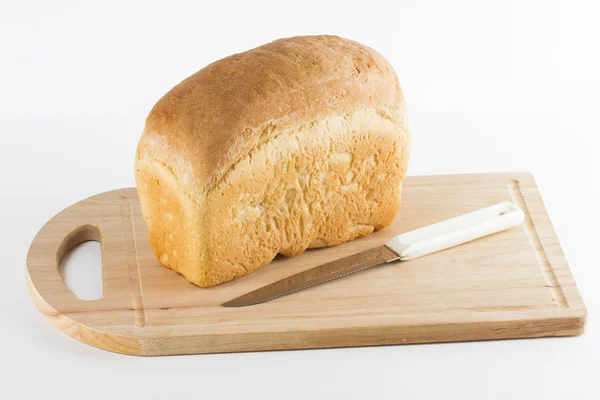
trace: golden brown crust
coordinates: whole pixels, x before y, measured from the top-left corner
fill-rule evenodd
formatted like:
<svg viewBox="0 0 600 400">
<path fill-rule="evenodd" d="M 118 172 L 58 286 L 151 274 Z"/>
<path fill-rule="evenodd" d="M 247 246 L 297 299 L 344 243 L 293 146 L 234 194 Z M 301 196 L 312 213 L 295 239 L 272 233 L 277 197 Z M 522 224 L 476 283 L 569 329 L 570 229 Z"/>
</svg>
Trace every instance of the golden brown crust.
<svg viewBox="0 0 600 400">
<path fill-rule="evenodd" d="M 267 263 L 279 252 L 288 255 L 300 254 L 307 248 L 339 244 L 389 225 L 399 207 L 400 183 L 406 172 L 410 141 L 406 125 L 403 97 L 396 75 L 388 63 L 372 49 L 342 38 L 330 36 L 314 36 L 283 39 L 215 62 L 183 81 L 163 97 L 150 112 L 138 150 L 136 177 L 144 217 L 148 223 L 150 242 L 162 263 L 182 273 L 191 281 L 201 286 L 209 286 L 233 279 Z"/>
<path fill-rule="evenodd" d="M 404 99 L 395 73 L 387 61 L 372 49 L 352 41 L 333 36 L 305 36 L 277 40 L 244 53 L 236 54 L 213 63 L 181 82 L 158 101 L 147 118 L 145 134 L 165 137 L 176 152 L 193 166 L 195 180 L 209 189 L 237 161 L 259 144 L 268 140 L 282 130 L 330 115 L 342 114 L 356 109 L 373 107 L 396 108 Z"/>
</svg>

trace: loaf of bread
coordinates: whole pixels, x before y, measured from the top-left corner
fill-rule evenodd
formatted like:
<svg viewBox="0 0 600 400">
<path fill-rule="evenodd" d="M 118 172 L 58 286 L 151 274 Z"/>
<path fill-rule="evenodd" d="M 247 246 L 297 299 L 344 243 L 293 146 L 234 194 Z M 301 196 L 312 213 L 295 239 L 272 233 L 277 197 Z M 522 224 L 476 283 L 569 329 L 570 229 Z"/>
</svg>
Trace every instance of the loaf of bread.
<svg viewBox="0 0 600 400">
<path fill-rule="evenodd" d="M 150 112 L 137 151 L 135 171 L 138 192 L 152 248 L 162 264 L 182 274 L 191 282 L 202 287 L 213 286 L 247 274 L 271 261 L 279 253 L 290 257 L 308 249 L 336 245 L 367 235 L 390 224 L 400 207 L 401 184 L 407 170 L 410 142 L 403 95 L 395 71 L 382 56 L 369 47 L 336 36 L 306 36 L 278 40 L 254 49 L 216 61 L 181 82 L 160 99 Z"/>
</svg>

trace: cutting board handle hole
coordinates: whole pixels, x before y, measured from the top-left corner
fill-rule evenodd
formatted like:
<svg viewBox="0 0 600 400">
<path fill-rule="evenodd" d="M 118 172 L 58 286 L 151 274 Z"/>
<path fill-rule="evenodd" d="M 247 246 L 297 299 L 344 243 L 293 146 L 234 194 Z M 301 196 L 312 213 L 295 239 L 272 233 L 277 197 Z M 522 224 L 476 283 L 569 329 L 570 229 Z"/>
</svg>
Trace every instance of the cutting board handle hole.
<svg viewBox="0 0 600 400">
<path fill-rule="evenodd" d="M 96 226 L 87 225 L 77 229 L 66 238 L 58 252 L 57 257 L 59 261 L 59 273 L 66 287 L 80 299 L 86 301 L 97 300 L 103 297 L 102 261 L 100 240 L 100 234 Z"/>
</svg>

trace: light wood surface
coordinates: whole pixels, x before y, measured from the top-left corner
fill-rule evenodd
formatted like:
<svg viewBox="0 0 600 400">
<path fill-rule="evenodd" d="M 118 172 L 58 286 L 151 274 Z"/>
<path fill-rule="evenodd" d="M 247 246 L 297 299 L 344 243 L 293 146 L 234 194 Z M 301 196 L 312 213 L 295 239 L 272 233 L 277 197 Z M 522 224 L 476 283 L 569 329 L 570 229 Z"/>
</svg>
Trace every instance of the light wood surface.
<svg viewBox="0 0 600 400">
<path fill-rule="evenodd" d="M 314 348 L 576 335 L 583 333 L 586 311 L 534 181 L 528 173 L 491 174 L 409 177 L 404 181 L 403 204 L 393 225 L 365 238 L 334 247 L 309 251 L 294 258 L 277 257 L 271 264 L 235 281 L 207 289 L 198 288 L 176 273 L 160 265 L 150 249 L 135 189 L 121 189 L 93 196 L 70 207 L 55 216 L 42 228 L 33 241 L 27 259 L 28 279 L 31 295 L 42 314 L 59 329 L 82 342 L 115 352 L 139 355 L 161 355 Z M 222 308 L 220 304 L 242 294 L 308 268 L 382 244 L 392 236 L 503 201 L 512 201 L 526 213 L 522 226 L 412 261 L 392 263 L 255 306 L 239 308 Z M 80 301 L 63 283 L 58 271 L 59 261 L 69 249 L 85 240 L 99 240 L 102 246 L 104 293 L 102 300 Z"/>
</svg>

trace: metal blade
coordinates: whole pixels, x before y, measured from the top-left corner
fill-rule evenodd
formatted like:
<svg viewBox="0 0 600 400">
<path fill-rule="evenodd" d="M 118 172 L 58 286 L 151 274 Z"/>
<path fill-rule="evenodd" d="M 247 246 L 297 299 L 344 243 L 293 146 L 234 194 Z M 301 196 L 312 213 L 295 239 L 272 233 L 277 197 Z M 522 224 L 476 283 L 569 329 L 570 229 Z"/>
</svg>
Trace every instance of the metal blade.
<svg viewBox="0 0 600 400">
<path fill-rule="evenodd" d="M 248 293 L 222 304 L 223 307 L 240 307 L 258 304 L 305 289 L 325 282 L 340 278 L 347 275 L 364 270 L 389 261 L 399 259 L 398 255 L 382 245 L 378 247 L 315 267 L 283 279 Z"/>
</svg>

